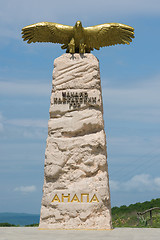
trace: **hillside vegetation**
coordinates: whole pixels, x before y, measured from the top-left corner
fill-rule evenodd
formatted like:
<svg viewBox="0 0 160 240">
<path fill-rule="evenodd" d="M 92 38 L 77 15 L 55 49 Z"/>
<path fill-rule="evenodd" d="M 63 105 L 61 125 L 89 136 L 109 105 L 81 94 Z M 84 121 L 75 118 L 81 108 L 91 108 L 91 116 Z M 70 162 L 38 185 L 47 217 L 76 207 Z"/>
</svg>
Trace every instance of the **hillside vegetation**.
<svg viewBox="0 0 160 240">
<path fill-rule="evenodd" d="M 113 227 L 153 227 L 160 228 L 160 210 L 156 210 L 152 211 L 152 223 L 151 225 L 150 217 L 150 213 L 146 213 L 144 216 L 143 214 L 139 220 L 138 220 L 137 216 L 137 212 L 143 212 L 146 210 L 156 207 L 160 207 L 160 198 L 156 199 L 154 199 L 150 201 L 148 201 L 141 203 L 132 204 L 128 206 L 124 205 L 120 207 L 113 207 L 112 210 L 112 217 Z"/>
<path fill-rule="evenodd" d="M 160 207 L 160 198 L 156 199 L 155 199 L 141 203 L 132 204 L 128 206 L 124 205 L 120 207 L 113 207 L 112 210 L 112 217 L 113 227 L 144 227 L 149 227 L 160 228 L 160 210 L 156 210 L 152 211 L 152 225 L 150 219 L 150 214 L 149 212 L 144 215 L 142 215 L 138 220 L 137 216 L 137 212 L 143 212 L 149 209 L 156 207 Z M 38 224 L 40 216 L 38 215 L 32 214 L 4 213 L 0 213 L 0 227 L 16 227 L 23 226 L 30 227 L 28 226 L 38 227 Z"/>
</svg>

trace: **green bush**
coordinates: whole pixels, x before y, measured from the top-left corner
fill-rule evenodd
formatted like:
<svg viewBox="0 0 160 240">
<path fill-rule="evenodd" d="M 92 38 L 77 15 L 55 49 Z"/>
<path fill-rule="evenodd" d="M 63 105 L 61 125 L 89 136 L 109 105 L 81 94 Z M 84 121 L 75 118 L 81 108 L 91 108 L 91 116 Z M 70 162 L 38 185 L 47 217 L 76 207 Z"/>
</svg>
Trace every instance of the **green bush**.
<svg viewBox="0 0 160 240">
<path fill-rule="evenodd" d="M 128 206 L 124 205 L 120 207 L 113 207 L 112 210 L 112 219 L 113 227 L 151 227 L 160 228 L 160 210 L 156 210 L 152 211 L 152 225 L 151 225 L 149 212 L 139 220 L 138 220 L 137 216 L 137 212 L 144 212 L 144 211 L 154 207 L 160 207 L 160 198 L 157 199 L 154 199 L 150 201 L 148 201 L 141 203 L 131 204 Z"/>
<path fill-rule="evenodd" d="M 0 227 L 16 227 L 16 225 L 8 223 L 0 223 Z"/>
</svg>

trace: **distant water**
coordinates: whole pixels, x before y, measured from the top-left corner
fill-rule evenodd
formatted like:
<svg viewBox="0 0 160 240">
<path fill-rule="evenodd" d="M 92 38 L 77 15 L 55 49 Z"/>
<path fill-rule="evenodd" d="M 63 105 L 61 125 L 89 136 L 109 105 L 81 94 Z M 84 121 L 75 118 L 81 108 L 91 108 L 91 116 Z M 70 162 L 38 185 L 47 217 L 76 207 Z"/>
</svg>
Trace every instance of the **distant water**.
<svg viewBox="0 0 160 240">
<path fill-rule="evenodd" d="M 26 225 L 39 223 L 40 215 L 38 214 L 34 214 L 18 213 L 0 213 L 0 223 L 4 223 L 6 222 L 12 224 L 23 226 Z"/>
</svg>

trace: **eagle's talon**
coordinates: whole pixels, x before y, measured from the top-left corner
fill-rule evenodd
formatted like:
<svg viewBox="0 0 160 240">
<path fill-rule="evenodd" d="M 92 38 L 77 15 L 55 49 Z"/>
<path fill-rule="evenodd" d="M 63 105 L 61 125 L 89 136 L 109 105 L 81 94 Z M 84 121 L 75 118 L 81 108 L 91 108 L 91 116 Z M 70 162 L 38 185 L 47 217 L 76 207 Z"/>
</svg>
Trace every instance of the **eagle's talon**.
<svg viewBox="0 0 160 240">
<path fill-rule="evenodd" d="M 72 54 L 76 53 L 75 52 L 75 46 L 71 45 L 73 46 L 69 46 L 69 52 Z"/>
<path fill-rule="evenodd" d="M 74 54 L 75 52 L 75 41 L 73 37 L 68 45 L 69 51 L 69 53 Z"/>
<path fill-rule="evenodd" d="M 75 53 L 75 44 L 74 43 L 70 43 L 68 44 L 69 48 L 69 52 L 72 54 Z"/>
<path fill-rule="evenodd" d="M 87 44 L 81 43 L 79 46 L 79 51 L 82 55 L 83 54 L 85 53 L 86 45 Z"/>
</svg>

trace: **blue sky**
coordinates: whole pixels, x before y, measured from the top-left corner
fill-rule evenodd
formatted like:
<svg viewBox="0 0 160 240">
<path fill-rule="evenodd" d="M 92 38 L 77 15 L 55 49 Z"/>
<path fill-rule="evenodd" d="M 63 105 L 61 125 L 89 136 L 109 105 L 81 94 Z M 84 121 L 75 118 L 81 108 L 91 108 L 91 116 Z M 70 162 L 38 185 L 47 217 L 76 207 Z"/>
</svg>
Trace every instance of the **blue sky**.
<svg viewBox="0 0 160 240">
<path fill-rule="evenodd" d="M 0 212 L 16 212 L 39 213 L 41 203 L 43 180 L 43 170 L 49 111 L 53 63 L 54 59 L 65 53 L 58 44 L 28 44 L 22 41 L 21 30 L 24 26 L 34 23 L 44 21 L 56 22 L 68 25 L 74 25 L 77 20 L 81 20 L 84 27 L 110 22 L 120 22 L 134 27 L 136 37 L 130 45 L 125 45 L 103 48 L 99 51 L 91 52 L 99 59 L 103 94 L 105 127 L 107 139 L 108 159 L 112 206 L 145 201 L 160 197 L 160 66 L 160 33 L 159 29 L 160 19 L 160 0 L 147 1 L 141 0 L 128 1 L 124 0 L 99 0 L 98 2 L 83 0 L 79 3 L 72 0 L 64 1 L 44 0 L 30 0 L 26 1 L 20 0 L 1 0 L 0 17 L 0 194 Z"/>
</svg>

